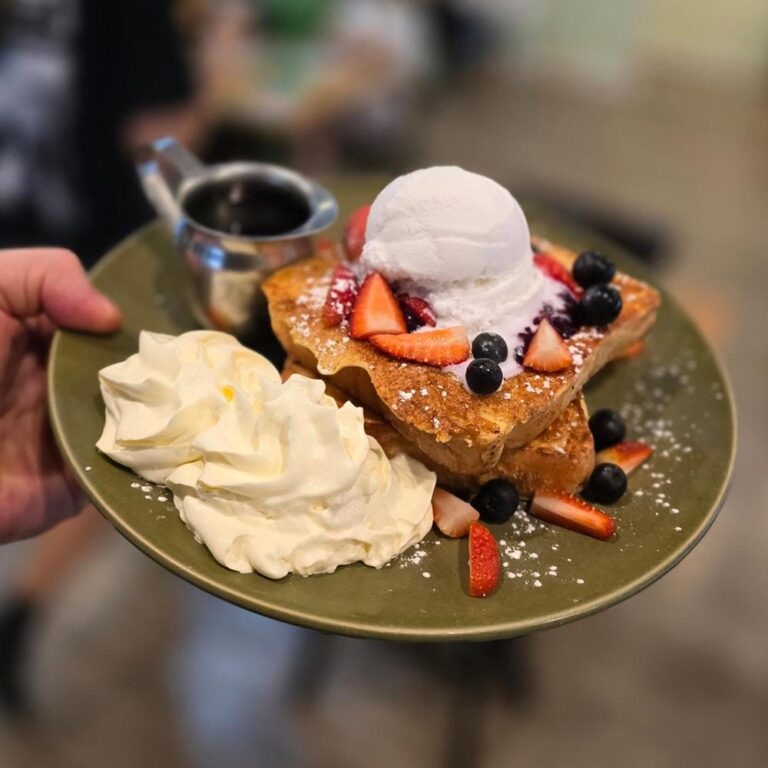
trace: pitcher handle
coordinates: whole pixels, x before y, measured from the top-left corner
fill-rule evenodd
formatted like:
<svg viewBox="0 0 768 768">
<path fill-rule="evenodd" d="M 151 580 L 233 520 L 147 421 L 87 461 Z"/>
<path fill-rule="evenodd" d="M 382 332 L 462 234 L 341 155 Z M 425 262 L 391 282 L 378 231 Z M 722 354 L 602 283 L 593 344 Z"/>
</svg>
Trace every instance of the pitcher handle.
<svg viewBox="0 0 768 768">
<path fill-rule="evenodd" d="M 182 212 L 178 202 L 178 191 L 183 182 L 205 172 L 205 167 L 193 154 L 171 137 L 164 137 L 140 148 L 137 154 L 136 168 L 145 193 L 155 209 L 168 226 L 173 231 L 182 219 Z"/>
</svg>

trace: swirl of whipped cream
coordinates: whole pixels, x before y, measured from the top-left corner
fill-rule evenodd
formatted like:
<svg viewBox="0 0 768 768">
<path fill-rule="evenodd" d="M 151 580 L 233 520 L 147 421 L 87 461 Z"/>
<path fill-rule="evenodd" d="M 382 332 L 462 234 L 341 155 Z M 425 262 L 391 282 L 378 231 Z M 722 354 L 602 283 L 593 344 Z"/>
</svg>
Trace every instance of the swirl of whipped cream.
<svg viewBox="0 0 768 768">
<path fill-rule="evenodd" d="M 157 333 L 141 332 L 139 340 L 139 352 L 122 362 L 103 369 L 99 374 L 101 390 L 106 407 L 106 424 L 97 447 L 116 461 L 129 467 L 152 482 L 163 483 L 179 465 L 200 458 L 201 454 L 192 444 L 199 432 L 217 423 L 235 387 L 249 393 L 258 401 L 264 383 L 280 384 L 280 374 L 264 357 L 244 347 L 232 337 L 224 333 L 208 331 L 192 331 L 177 337 Z"/>
<path fill-rule="evenodd" d="M 139 354 L 101 372 L 102 389 L 107 407 L 107 422 L 98 447 L 117 461 L 133 468 L 142 476 L 168 485 L 184 522 L 222 564 L 241 573 L 256 570 L 274 579 L 293 572 L 305 575 L 333 571 L 337 566 L 359 560 L 377 568 L 422 538 L 432 525 L 431 497 L 436 477 L 418 462 L 404 455 L 389 460 L 377 442 L 364 433 L 362 410 L 347 402 L 340 409 L 326 393 L 323 382 L 295 375 L 282 384 L 276 371 L 261 355 L 248 351 L 224 333 L 194 332 L 176 338 L 142 332 Z M 157 351 L 165 347 L 170 361 Z"/>
</svg>

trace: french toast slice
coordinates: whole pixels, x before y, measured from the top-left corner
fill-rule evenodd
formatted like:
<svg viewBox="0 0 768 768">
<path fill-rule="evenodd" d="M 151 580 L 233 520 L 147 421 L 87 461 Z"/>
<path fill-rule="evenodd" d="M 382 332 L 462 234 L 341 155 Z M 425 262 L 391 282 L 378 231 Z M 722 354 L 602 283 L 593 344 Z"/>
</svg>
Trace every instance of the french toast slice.
<svg viewBox="0 0 768 768">
<path fill-rule="evenodd" d="M 465 475 L 480 475 L 493 469 L 505 448 L 516 449 L 531 442 L 559 417 L 593 374 L 643 336 L 654 322 L 660 295 L 650 286 L 619 272 L 613 282 L 623 297 L 622 313 L 607 329 L 583 329 L 567 341 L 573 357 L 573 365 L 564 371 L 546 374 L 528 370 L 505 380 L 498 392 L 484 396 L 471 393 L 455 375 L 439 368 L 394 359 L 376 350 L 371 344 L 350 338 L 346 324 L 329 327 L 322 321 L 322 309 L 332 272 L 339 260 L 338 250 L 325 247 L 314 256 L 278 271 L 264 283 L 272 326 L 287 354 L 309 370 L 315 370 L 361 405 L 384 417 L 405 440 L 447 471 Z M 557 247 L 557 257 L 570 267 L 577 254 Z"/>
<path fill-rule="evenodd" d="M 585 484 L 594 467 L 595 455 L 594 444 L 588 423 L 588 412 L 583 397 L 579 394 L 555 420 L 551 425 L 529 443 L 517 448 L 504 447 L 497 465 L 478 475 L 452 472 L 433 461 L 431 457 L 409 442 L 386 420 L 369 409 L 364 408 L 364 427 L 366 432 L 377 440 L 390 458 L 403 452 L 420 461 L 437 474 L 439 486 L 472 492 L 491 479 L 502 478 L 511 481 L 523 497 L 531 497 L 537 489 L 544 487 L 574 494 Z M 295 373 L 316 379 L 317 374 L 288 357 L 283 369 L 283 379 Z M 348 395 L 337 387 L 326 382 L 326 392 L 340 405 L 349 399 Z"/>
</svg>

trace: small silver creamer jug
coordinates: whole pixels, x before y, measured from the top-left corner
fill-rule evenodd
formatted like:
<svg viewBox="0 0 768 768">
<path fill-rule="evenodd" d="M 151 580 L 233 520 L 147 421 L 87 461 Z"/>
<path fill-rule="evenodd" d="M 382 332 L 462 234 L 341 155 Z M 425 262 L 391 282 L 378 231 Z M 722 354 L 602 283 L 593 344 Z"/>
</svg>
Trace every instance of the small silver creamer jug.
<svg viewBox="0 0 768 768">
<path fill-rule="evenodd" d="M 292 170 L 275 165 L 252 162 L 236 162 L 206 166 L 172 138 L 162 138 L 143 148 L 138 157 L 137 168 L 145 194 L 173 234 L 175 246 L 186 267 L 188 296 L 193 314 L 203 326 L 232 333 L 240 338 L 253 338 L 267 321 L 261 284 L 273 271 L 312 253 L 312 236 L 330 226 L 337 216 L 337 202 L 328 191 L 313 181 Z"/>
</svg>

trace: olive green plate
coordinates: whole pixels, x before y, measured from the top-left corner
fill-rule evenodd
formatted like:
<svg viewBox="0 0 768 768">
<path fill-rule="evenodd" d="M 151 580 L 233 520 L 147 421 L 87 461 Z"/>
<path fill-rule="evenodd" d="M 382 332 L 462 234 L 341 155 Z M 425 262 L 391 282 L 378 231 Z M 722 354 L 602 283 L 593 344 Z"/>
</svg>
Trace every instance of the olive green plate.
<svg viewBox="0 0 768 768">
<path fill-rule="evenodd" d="M 430 533 L 419 550 L 411 550 L 380 571 L 357 564 L 340 568 L 335 574 L 272 581 L 257 574 L 241 575 L 221 567 L 183 525 L 171 503 L 158 500 L 160 488 L 141 489 L 134 474 L 99 454 L 94 446 L 103 426 L 104 410 L 97 385 L 97 370 L 135 353 L 140 329 L 176 334 L 194 327 L 180 290 L 181 277 L 168 236 L 156 225 L 146 228 L 115 248 L 93 271 L 94 283 L 118 302 L 125 312 L 124 330 L 109 338 L 59 332 L 54 342 L 50 362 L 50 408 L 55 434 L 62 450 L 91 500 L 122 534 L 151 557 L 186 580 L 226 600 L 262 614 L 304 626 L 351 635 L 410 640 L 487 639 L 524 634 L 586 616 L 631 596 L 667 572 L 693 548 L 714 520 L 726 492 L 734 451 L 734 416 L 730 392 L 724 373 L 700 333 L 669 296 L 665 301 L 643 357 L 614 363 L 591 382 L 586 396 L 591 409 L 607 406 L 623 409 L 633 438 L 649 440 L 657 449 L 651 462 L 630 477 L 630 491 L 610 511 L 617 519 L 617 535 L 608 543 L 528 520 L 521 512 L 513 522 L 492 527 L 494 535 L 503 542 L 504 580 L 495 594 L 483 600 L 467 596 L 467 541 L 448 540 Z M 613 251 L 619 266 L 643 277 L 643 270 Z M 562 240 L 576 247 L 586 244 L 583 235 Z M 536 222 L 536 231 L 551 234 L 546 225 Z"/>
</svg>

